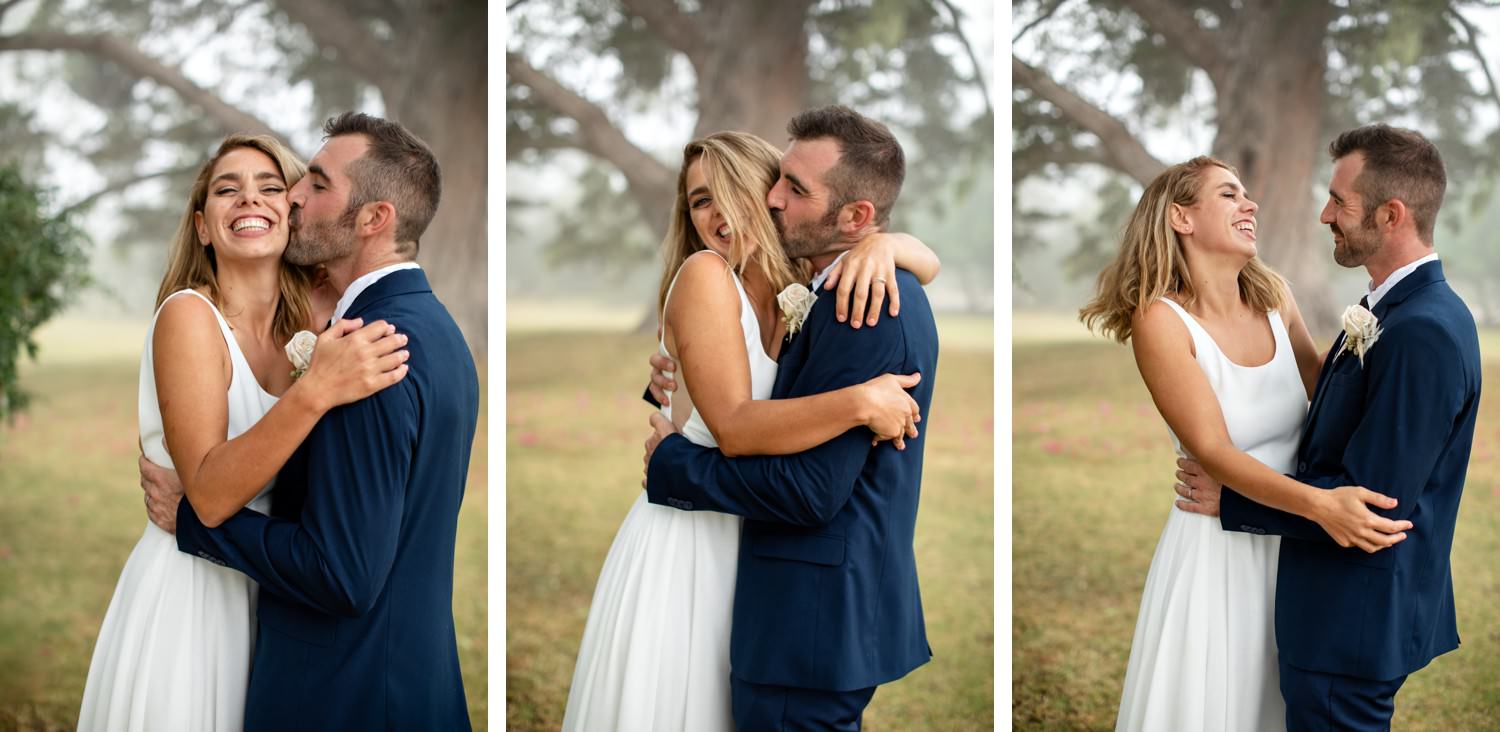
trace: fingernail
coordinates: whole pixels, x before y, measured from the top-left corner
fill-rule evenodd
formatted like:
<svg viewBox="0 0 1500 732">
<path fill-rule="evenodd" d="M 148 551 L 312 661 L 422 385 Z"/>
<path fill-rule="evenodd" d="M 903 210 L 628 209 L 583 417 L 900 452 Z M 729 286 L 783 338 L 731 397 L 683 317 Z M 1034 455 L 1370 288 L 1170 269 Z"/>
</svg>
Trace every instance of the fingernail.
<svg viewBox="0 0 1500 732">
<path fill-rule="evenodd" d="M 842 323 L 846 321 L 846 316 L 842 315 L 836 315 L 838 322 Z"/>
</svg>

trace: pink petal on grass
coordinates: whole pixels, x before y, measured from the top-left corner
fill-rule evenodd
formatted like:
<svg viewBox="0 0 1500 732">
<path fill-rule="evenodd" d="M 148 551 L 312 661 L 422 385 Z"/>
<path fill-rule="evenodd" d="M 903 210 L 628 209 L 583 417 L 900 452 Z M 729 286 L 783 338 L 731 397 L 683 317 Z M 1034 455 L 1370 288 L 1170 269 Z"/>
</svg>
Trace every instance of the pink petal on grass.
<svg viewBox="0 0 1500 732">
<path fill-rule="evenodd" d="M 539 444 L 538 436 L 534 433 L 529 432 L 521 434 L 517 438 L 517 443 L 524 447 L 535 447 Z"/>
<path fill-rule="evenodd" d="M 1063 446 L 1059 441 L 1054 440 L 1043 443 L 1040 448 L 1046 453 L 1055 455 L 1060 454 L 1063 450 Z"/>
</svg>

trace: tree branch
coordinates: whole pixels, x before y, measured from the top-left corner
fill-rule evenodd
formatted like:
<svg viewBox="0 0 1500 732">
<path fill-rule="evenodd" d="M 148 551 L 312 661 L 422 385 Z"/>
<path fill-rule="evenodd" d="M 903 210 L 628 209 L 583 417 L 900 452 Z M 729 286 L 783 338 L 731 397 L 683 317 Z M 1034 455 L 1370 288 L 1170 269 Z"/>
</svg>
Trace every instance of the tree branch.
<svg viewBox="0 0 1500 732">
<path fill-rule="evenodd" d="M 674 172 L 626 139 L 598 106 L 562 86 L 542 72 L 534 68 L 519 54 L 506 51 L 507 76 L 512 80 L 529 88 L 542 103 L 577 122 L 583 149 L 614 164 L 629 181 L 632 193 L 647 210 L 670 200 L 676 185 Z"/>
<path fill-rule="evenodd" d="M 695 15 L 684 13 L 673 0 L 621 0 L 622 4 L 633 14 L 643 19 L 651 29 L 669 46 L 684 53 L 697 66 L 702 62 L 707 50 L 704 44 L 706 32 Z"/>
<path fill-rule="evenodd" d="M 61 214 L 69 214 L 83 210 L 91 206 L 100 199 L 108 195 L 120 192 L 135 185 L 152 179 L 189 173 L 197 171 L 201 163 L 196 163 L 157 171 L 137 176 L 133 176 L 109 183 L 101 189 L 66 207 L 62 210 Z"/>
<path fill-rule="evenodd" d="M 1098 137 L 1109 158 L 1111 166 L 1146 185 L 1167 166 L 1152 156 L 1122 122 L 1058 84 L 1043 72 L 1028 65 L 1013 55 L 1012 60 L 1013 81 L 1018 86 L 1029 89 L 1054 106 L 1073 123 Z"/>
<path fill-rule="evenodd" d="M 962 15 L 952 4 L 949 0 L 936 0 L 937 4 L 946 9 L 951 19 L 954 33 L 963 47 L 974 70 L 976 84 L 980 87 L 987 112 L 993 112 L 987 85 L 983 77 L 984 69 L 980 62 L 960 24 Z"/>
<path fill-rule="evenodd" d="M 1446 9 L 1451 16 L 1455 18 L 1464 31 L 1466 45 L 1479 64 L 1488 86 L 1488 97 L 1500 109 L 1500 93 L 1487 61 L 1478 45 L 1478 31 L 1458 10 L 1453 4 L 1449 3 Z"/>
<path fill-rule="evenodd" d="M 1123 5 L 1136 13 L 1149 28 L 1165 37 L 1172 45 L 1181 50 L 1191 63 L 1206 71 L 1217 88 L 1223 88 L 1228 75 L 1227 60 L 1222 50 L 1224 43 L 1219 32 L 1203 28 L 1192 15 L 1170 0 L 1123 0 Z M 1224 26 L 1229 27 L 1231 19 L 1224 18 Z"/>
<path fill-rule="evenodd" d="M 73 34 L 54 32 L 29 32 L 0 37 L 0 51 L 21 51 L 26 50 L 55 51 L 62 50 L 81 51 L 111 61 L 136 76 L 150 79 L 177 92 L 185 101 L 202 109 L 227 133 L 240 132 L 271 135 L 283 140 L 287 139 L 254 116 L 226 103 L 212 92 L 196 85 L 178 71 L 144 54 L 124 40 L 108 34 Z"/>
<path fill-rule="evenodd" d="M 1058 12 L 1068 0 L 1054 0 L 1051 4 L 1044 8 L 1041 15 L 1023 27 L 1012 37 L 1012 45 L 1028 32 L 1049 19 Z"/>
<path fill-rule="evenodd" d="M 275 4 L 294 21 L 305 27 L 319 46 L 334 49 L 338 52 L 340 60 L 369 82 L 384 90 L 394 69 L 389 61 L 390 51 L 364 28 L 357 19 L 342 8 L 325 0 L 276 0 Z"/>
</svg>

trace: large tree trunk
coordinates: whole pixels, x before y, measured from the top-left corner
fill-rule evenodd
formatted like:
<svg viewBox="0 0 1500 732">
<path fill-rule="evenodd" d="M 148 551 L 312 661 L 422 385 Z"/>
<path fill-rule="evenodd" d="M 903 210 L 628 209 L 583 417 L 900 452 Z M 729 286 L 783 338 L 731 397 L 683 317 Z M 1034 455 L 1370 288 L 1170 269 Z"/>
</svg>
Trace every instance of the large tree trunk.
<svg viewBox="0 0 1500 732">
<path fill-rule="evenodd" d="M 1326 34 L 1332 11 L 1326 3 L 1289 0 L 1279 3 L 1247 4 L 1239 13 L 1228 70 L 1218 91 L 1218 130 L 1213 153 L 1238 168 L 1249 193 L 1259 204 L 1257 241 L 1261 257 L 1291 281 L 1301 310 L 1315 333 L 1328 334 L 1333 329 L 1337 296 L 1328 289 L 1332 247 L 1325 232 L 1320 233 L 1316 175 L 1327 143 L 1320 138 L 1326 102 Z"/>
<path fill-rule="evenodd" d="M 706 45 L 695 61 L 700 114 L 694 132 L 695 138 L 723 130 L 739 130 L 757 135 L 783 150 L 787 143 L 786 123 L 807 105 L 810 84 L 807 57 L 809 40 L 806 25 L 811 0 L 778 0 L 774 2 L 720 2 L 704 9 L 704 25 L 710 29 Z"/>
<path fill-rule="evenodd" d="M 458 322 L 474 354 L 483 355 L 487 348 L 487 84 L 485 7 L 476 3 L 457 3 L 443 16 L 414 29 L 409 58 L 423 60 L 419 63 L 401 64 L 396 77 L 381 85 L 389 117 L 401 122 L 430 145 L 442 169 L 442 193 L 438 212 L 423 236 L 418 261 L 425 268 L 435 292 Z"/>
</svg>

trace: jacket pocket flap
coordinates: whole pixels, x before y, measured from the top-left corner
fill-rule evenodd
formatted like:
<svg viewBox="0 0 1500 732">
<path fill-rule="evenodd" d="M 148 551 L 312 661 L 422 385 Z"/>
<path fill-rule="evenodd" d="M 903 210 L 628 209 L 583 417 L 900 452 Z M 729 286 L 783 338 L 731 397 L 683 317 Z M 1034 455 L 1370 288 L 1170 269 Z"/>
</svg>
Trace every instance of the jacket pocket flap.
<svg viewBox="0 0 1500 732">
<path fill-rule="evenodd" d="M 846 542 L 842 536 L 815 535 L 772 535 L 755 537 L 750 551 L 756 556 L 783 559 L 787 559 L 831 566 L 842 565 L 845 556 Z"/>
</svg>

